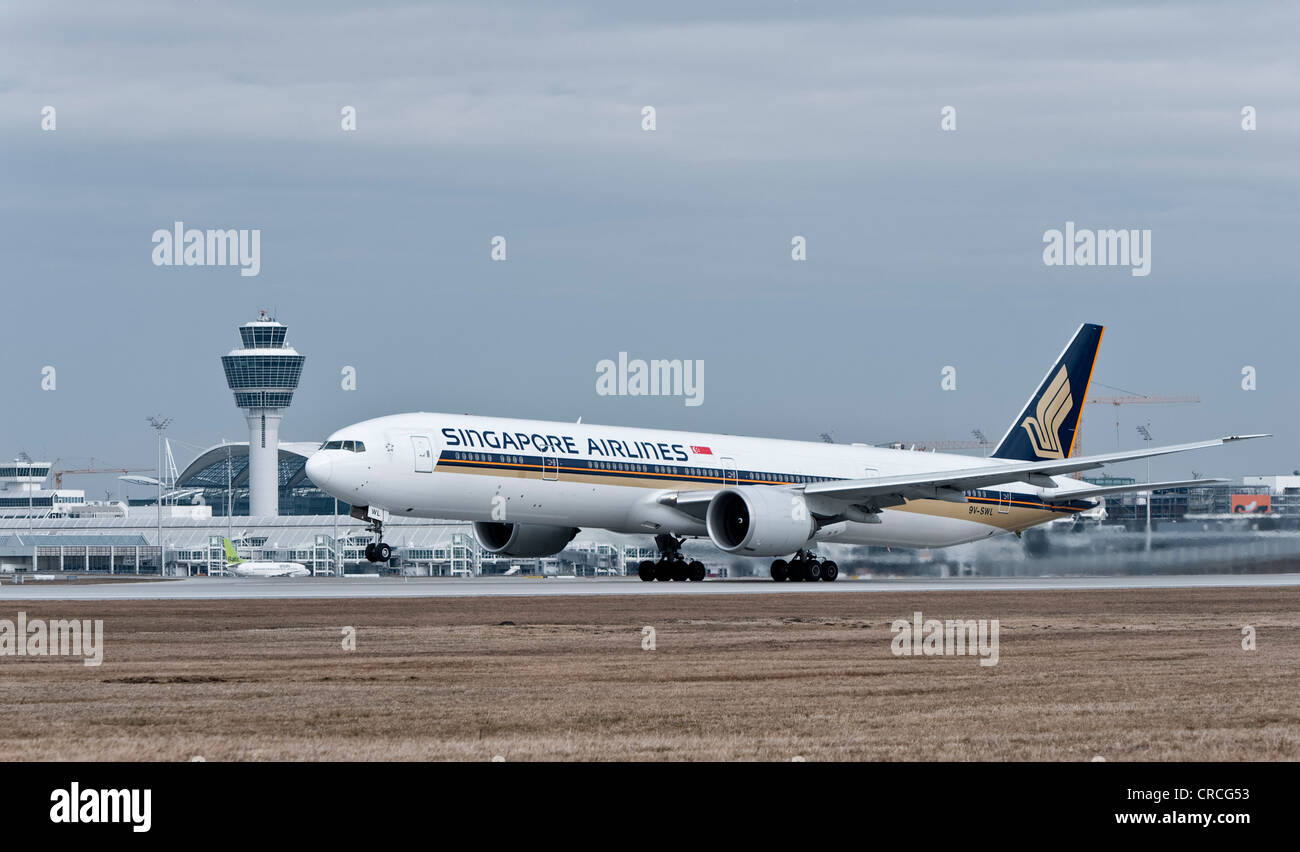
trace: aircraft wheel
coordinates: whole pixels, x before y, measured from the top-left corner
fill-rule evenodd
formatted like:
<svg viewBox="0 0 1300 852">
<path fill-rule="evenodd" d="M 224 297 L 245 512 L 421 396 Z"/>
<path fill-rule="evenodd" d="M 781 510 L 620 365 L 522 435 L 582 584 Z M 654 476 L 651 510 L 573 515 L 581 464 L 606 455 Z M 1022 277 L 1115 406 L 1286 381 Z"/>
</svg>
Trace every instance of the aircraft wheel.
<svg viewBox="0 0 1300 852">
<path fill-rule="evenodd" d="M 655 564 L 654 573 L 656 581 L 666 582 L 671 580 L 671 565 L 665 560 L 661 560 Z"/>
<path fill-rule="evenodd" d="M 804 572 L 805 566 L 803 561 L 797 559 L 790 561 L 788 569 L 788 579 L 793 582 L 803 581 L 805 577 Z"/>
<path fill-rule="evenodd" d="M 783 582 L 787 580 L 789 573 L 789 567 L 787 562 L 782 559 L 777 559 L 771 564 L 770 573 L 773 580 L 777 582 Z"/>
<path fill-rule="evenodd" d="M 648 560 L 644 560 L 639 563 L 637 572 L 639 577 L 642 581 L 649 582 L 655 580 L 655 562 Z"/>
<path fill-rule="evenodd" d="M 687 580 L 689 572 L 687 564 L 684 560 L 678 559 L 671 562 L 671 577 L 673 581 L 683 582 Z"/>
<path fill-rule="evenodd" d="M 814 558 L 805 562 L 805 579 L 811 582 L 816 582 L 822 578 L 822 564 Z"/>
<path fill-rule="evenodd" d="M 374 542 L 367 544 L 365 548 L 365 558 L 370 562 L 376 561 L 374 550 Z"/>
<path fill-rule="evenodd" d="M 837 564 L 832 561 L 827 561 L 822 566 L 822 580 L 826 582 L 834 582 L 837 578 L 839 573 Z"/>
<path fill-rule="evenodd" d="M 707 572 L 703 563 L 698 561 L 691 561 L 688 566 L 688 578 L 690 581 L 699 582 L 705 579 Z"/>
<path fill-rule="evenodd" d="M 375 547 L 375 551 L 376 561 L 381 562 L 388 562 L 391 557 L 391 548 L 387 543 L 380 542 Z"/>
</svg>

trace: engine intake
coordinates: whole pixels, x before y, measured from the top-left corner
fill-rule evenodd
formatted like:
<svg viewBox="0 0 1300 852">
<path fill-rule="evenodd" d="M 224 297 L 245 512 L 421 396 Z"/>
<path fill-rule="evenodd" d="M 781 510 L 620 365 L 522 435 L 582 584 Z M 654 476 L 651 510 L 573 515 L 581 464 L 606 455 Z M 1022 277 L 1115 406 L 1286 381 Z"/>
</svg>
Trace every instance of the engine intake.
<svg viewBox="0 0 1300 852">
<path fill-rule="evenodd" d="M 708 506 L 705 520 L 709 537 L 718 548 L 728 553 L 758 556 L 777 556 L 791 553 L 805 546 L 815 532 L 816 526 L 802 495 L 772 486 L 740 486 L 725 489 L 713 497 Z"/>
<path fill-rule="evenodd" d="M 535 524 L 518 524 L 495 522 L 475 522 L 473 526 L 475 537 L 483 548 L 491 553 L 514 557 L 548 557 L 560 552 L 579 532 L 578 528 Z"/>
</svg>

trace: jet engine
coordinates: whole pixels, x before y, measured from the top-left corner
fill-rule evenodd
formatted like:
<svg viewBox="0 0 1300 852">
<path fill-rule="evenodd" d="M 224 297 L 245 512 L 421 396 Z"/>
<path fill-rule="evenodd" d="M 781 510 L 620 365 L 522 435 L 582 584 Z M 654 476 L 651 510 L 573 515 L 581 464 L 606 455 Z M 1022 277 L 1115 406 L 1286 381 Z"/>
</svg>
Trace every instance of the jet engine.
<svg viewBox="0 0 1300 852">
<path fill-rule="evenodd" d="M 713 497 L 708 506 L 706 516 L 707 531 L 712 542 L 723 551 L 746 556 L 776 556 L 789 554 L 804 547 L 816 530 L 816 524 L 802 494 L 771 486 L 740 486 L 725 489 Z"/>
<path fill-rule="evenodd" d="M 475 537 L 483 548 L 491 553 L 514 557 L 545 557 L 557 554 L 572 540 L 579 530 L 573 527 L 532 524 L 521 524 L 494 522 L 475 522 L 473 526 Z"/>
</svg>

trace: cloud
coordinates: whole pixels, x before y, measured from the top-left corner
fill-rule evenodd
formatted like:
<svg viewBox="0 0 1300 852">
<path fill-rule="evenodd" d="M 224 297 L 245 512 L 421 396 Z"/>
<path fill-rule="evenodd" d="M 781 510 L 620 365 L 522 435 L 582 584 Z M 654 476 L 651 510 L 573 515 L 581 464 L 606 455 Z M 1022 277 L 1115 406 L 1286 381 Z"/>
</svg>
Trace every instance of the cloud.
<svg viewBox="0 0 1300 852">
<path fill-rule="evenodd" d="M 901 5 L 870 13 L 849 4 L 771 4 L 733 14 L 621 17 L 599 5 L 392 5 L 375 8 L 308 4 L 290 10 L 248 3 L 209 9 L 156 2 L 81 6 L 70 28 L 65 6 L 22 4 L 5 47 L 12 70 L 0 101 L 6 131 L 33 130 L 40 104 L 55 104 L 64 130 L 92 140 L 315 144 L 366 150 L 417 150 L 572 159 L 620 164 L 650 156 L 688 168 L 762 164 L 883 174 L 901 165 L 959 169 L 1079 171 L 1118 167 L 1177 174 L 1215 160 L 1218 172 L 1295 177 L 1300 118 L 1294 100 L 1297 71 L 1289 36 L 1300 20 L 1295 6 L 1164 4 L 1088 7 L 1005 4 L 993 15 L 971 16 L 962 5 L 920 15 Z M 953 164 L 954 141 L 937 132 L 940 107 L 958 107 L 961 160 Z M 1256 105 L 1264 132 L 1245 143 L 1238 126 L 1243 104 Z M 347 103 L 359 111 L 359 133 L 341 133 L 338 112 Z M 639 109 L 649 103 L 659 111 L 659 130 L 642 133 Z M 1221 155 L 1234 144 L 1242 151 L 1235 161 Z"/>
</svg>

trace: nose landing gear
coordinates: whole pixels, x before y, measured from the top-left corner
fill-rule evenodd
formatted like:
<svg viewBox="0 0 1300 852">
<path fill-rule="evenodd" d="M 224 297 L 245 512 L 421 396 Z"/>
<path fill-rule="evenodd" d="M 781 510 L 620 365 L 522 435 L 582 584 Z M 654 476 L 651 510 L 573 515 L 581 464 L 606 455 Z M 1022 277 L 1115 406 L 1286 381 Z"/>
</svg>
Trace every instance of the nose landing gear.
<svg viewBox="0 0 1300 852">
<path fill-rule="evenodd" d="M 382 529 L 382 520 L 373 519 L 367 529 L 376 535 L 376 541 L 368 544 L 365 549 L 365 555 L 367 560 L 373 563 L 386 563 L 391 559 L 392 551 L 390 545 L 382 541 L 383 534 Z"/>
<path fill-rule="evenodd" d="M 686 540 L 665 534 L 655 536 L 656 546 L 661 553 L 658 561 L 644 560 L 638 564 L 638 575 L 643 582 L 659 581 L 663 582 L 674 581 L 703 581 L 707 573 L 705 566 L 697 560 L 687 561 L 680 552 L 681 544 Z"/>
<path fill-rule="evenodd" d="M 366 530 L 375 535 L 375 541 L 366 545 L 365 552 L 366 559 L 371 562 L 388 562 L 392 555 L 392 548 L 387 544 L 383 542 L 383 523 L 388 516 L 388 512 L 377 507 L 363 506 L 353 506 L 350 513 L 351 517 L 367 522 Z"/>
<path fill-rule="evenodd" d="M 816 556 L 808 551 L 800 550 L 788 561 L 779 558 L 771 564 L 770 575 L 775 582 L 817 581 L 834 582 L 838 577 L 839 571 L 836 563 Z"/>
</svg>

